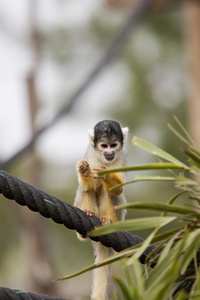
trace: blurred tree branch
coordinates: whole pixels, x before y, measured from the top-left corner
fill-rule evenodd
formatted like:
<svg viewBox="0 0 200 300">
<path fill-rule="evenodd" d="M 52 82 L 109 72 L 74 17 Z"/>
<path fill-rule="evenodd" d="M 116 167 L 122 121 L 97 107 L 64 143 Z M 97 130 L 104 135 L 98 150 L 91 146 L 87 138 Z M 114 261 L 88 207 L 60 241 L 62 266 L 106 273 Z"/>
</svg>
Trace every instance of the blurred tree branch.
<svg viewBox="0 0 200 300">
<path fill-rule="evenodd" d="M 98 76 L 109 64 L 119 54 L 130 35 L 137 26 L 139 22 L 145 14 L 149 11 L 149 7 L 152 1 L 153 0 L 143 0 L 137 8 L 132 10 L 132 13 L 125 24 L 117 34 L 113 40 L 105 51 L 103 56 L 97 64 L 93 68 L 91 72 L 71 97 L 71 98 L 67 100 L 65 105 L 60 109 L 51 121 L 36 132 L 35 132 L 33 136 L 27 144 L 6 161 L 0 163 L 0 168 L 4 169 L 17 158 L 23 153 L 32 147 L 35 143 L 40 135 L 51 128 L 59 120 L 65 115 L 69 113 L 77 102 L 80 100 L 80 96 L 90 87 Z M 33 31 L 34 36 L 36 32 Z"/>
</svg>

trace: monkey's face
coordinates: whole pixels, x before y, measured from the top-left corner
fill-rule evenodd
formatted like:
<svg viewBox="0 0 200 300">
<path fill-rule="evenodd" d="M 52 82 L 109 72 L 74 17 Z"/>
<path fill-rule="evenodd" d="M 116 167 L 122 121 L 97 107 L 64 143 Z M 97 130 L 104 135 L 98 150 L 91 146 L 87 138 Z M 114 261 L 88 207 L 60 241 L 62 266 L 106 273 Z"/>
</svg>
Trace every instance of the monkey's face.
<svg viewBox="0 0 200 300">
<path fill-rule="evenodd" d="M 108 143 L 102 142 L 98 143 L 98 148 L 102 154 L 103 158 L 106 162 L 113 162 L 115 160 L 117 151 L 121 148 L 121 143 L 117 141 L 112 143 Z"/>
</svg>

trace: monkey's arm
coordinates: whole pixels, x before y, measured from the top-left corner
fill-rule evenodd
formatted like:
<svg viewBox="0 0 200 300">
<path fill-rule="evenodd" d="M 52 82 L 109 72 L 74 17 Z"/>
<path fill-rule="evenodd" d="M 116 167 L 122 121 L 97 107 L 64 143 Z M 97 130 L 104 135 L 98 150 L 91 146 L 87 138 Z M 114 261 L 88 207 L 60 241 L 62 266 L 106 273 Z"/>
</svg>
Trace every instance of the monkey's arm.
<svg viewBox="0 0 200 300">
<path fill-rule="evenodd" d="M 111 195 L 114 195 L 119 196 L 123 191 L 123 186 L 121 187 L 119 187 L 111 191 L 109 190 L 112 188 L 116 186 L 116 185 L 123 184 L 125 180 L 125 177 L 123 173 L 112 173 L 108 174 L 105 174 L 102 179 L 107 190 Z"/>
<path fill-rule="evenodd" d="M 90 167 L 87 161 L 83 160 L 82 160 L 78 162 L 76 167 L 78 175 L 79 187 L 77 191 L 77 192 L 75 200 L 74 205 L 82 210 L 88 215 L 93 216 L 91 215 L 96 215 L 97 217 L 98 210 L 97 212 L 97 207 L 96 198 L 94 190 L 94 180 L 95 179 L 90 176 L 91 172 Z"/>
<path fill-rule="evenodd" d="M 81 187 L 84 192 L 85 190 L 85 192 L 90 190 L 93 189 L 94 183 L 94 179 L 90 176 L 91 174 L 90 166 L 86 160 L 81 160 L 77 162 L 76 169 L 78 174 L 78 178 L 79 184 Z"/>
<path fill-rule="evenodd" d="M 123 187 L 120 187 L 115 189 L 111 191 L 109 189 L 123 183 L 125 181 L 125 177 L 124 173 L 112 173 L 98 176 L 97 172 L 99 171 L 100 169 L 95 169 L 91 171 L 91 175 L 102 180 L 103 190 L 102 188 L 101 192 L 98 197 L 99 215 L 102 224 L 107 224 L 115 222 L 123 219 L 123 213 L 115 210 L 115 206 L 123 203 L 125 198 L 123 195 Z M 101 169 L 101 170 L 106 168 L 102 166 L 101 166 Z"/>
</svg>

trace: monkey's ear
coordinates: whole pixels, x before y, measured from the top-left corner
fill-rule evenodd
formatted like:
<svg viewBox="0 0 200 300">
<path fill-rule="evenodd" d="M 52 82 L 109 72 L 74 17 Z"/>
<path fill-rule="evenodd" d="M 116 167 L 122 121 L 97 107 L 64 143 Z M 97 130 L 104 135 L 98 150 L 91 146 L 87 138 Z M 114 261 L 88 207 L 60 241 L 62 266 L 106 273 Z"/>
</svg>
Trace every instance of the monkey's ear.
<svg viewBox="0 0 200 300">
<path fill-rule="evenodd" d="M 129 129 L 128 127 L 124 127 L 123 129 L 122 127 L 123 139 L 125 145 L 128 135 Z"/>
<path fill-rule="evenodd" d="M 92 145 L 94 146 L 94 130 L 92 129 L 93 130 L 88 130 L 89 139 Z"/>
</svg>

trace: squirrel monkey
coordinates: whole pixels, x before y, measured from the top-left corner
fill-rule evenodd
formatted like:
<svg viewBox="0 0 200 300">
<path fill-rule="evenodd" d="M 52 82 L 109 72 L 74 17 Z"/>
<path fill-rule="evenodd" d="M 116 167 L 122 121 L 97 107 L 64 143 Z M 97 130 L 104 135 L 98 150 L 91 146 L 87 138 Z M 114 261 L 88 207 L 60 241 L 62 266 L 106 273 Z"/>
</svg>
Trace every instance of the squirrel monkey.
<svg viewBox="0 0 200 300">
<path fill-rule="evenodd" d="M 79 185 L 75 199 L 74 206 L 78 207 L 88 215 L 99 217 L 103 225 L 123 220 L 125 215 L 125 210 L 115 210 L 115 206 L 125 203 L 126 200 L 123 194 L 123 186 L 110 191 L 109 189 L 119 184 L 124 183 L 125 179 L 125 173 L 111 173 L 99 176 L 97 174 L 98 170 L 117 168 L 126 166 L 127 160 L 127 153 L 125 148 L 125 144 L 128 132 L 128 128 L 122 128 L 118 122 L 111 120 L 105 120 L 96 124 L 93 130 L 89 130 L 89 144 L 84 159 L 79 161 L 76 166 L 78 177 Z M 108 296 L 108 289 L 111 267 L 107 265 L 102 267 L 98 268 L 93 271 L 93 279 L 91 299 L 105 300 Z M 103 260 L 112 255 L 112 249 L 105 247 L 99 242 L 93 242 L 95 258 L 95 263 L 98 263 Z M 86 238 L 79 235 L 80 238 Z"/>
</svg>

